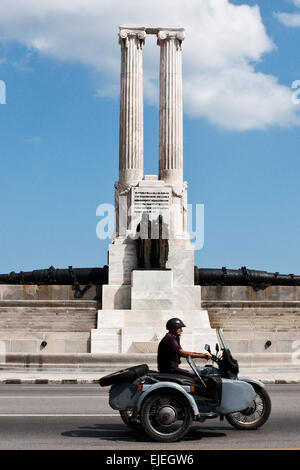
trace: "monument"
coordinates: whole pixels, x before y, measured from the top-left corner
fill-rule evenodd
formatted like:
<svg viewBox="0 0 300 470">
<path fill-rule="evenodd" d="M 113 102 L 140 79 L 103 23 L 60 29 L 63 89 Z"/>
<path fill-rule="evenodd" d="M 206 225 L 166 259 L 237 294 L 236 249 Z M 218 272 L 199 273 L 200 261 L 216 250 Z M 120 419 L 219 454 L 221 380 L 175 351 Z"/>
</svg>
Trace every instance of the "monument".
<svg viewBox="0 0 300 470">
<path fill-rule="evenodd" d="M 119 32 L 122 59 L 121 66 L 119 179 L 115 186 L 115 202 L 116 214 L 115 233 L 108 251 L 108 266 L 84 268 L 50 268 L 0 274 L 0 342 L 6 353 L 4 366 L 44 367 L 48 365 L 93 364 L 106 369 L 114 364 L 135 365 L 136 355 L 149 352 L 144 361 L 154 361 L 159 339 L 165 334 L 165 324 L 170 317 L 181 317 L 187 326 L 184 330 L 182 345 L 187 350 L 203 350 L 204 343 L 209 342 L 212 346 L 216 340 L 214 328 L 221 327 L 232 351 L 248 364 L 278 363 L 287 364 L 299 359 L 300 303 L 300 276 L 247 269 L 244 265 L 239 269 L 214 269 L 194 266 L 194 250 L 187 228 L 187 185 L 183 179 L 182 90 L 181 57 L 185 31 L 181 28 L 163 28 L 122 26 Z M 143 175 L 143 49 L 146 38 L 151 34 L 156 36 L 160 52 L 159 158 L 159 175 Z"/>
<path fill-rule="evenodd" d="M 165 28 L 120 26 L 119 41 L 121 49 L 120 124 L 119 159 L 119 180 L 115 185 L 115 233 L 108 254 L 109 275 L 107 285 L 103 285 L 102 300 L 102 309 L 98 311 L 97 328 L 91 330 L 91 353 L 155 352 L 160 338 L 165 334 L 165 322 L 172 317 L 181 317 L 187 326 L 182 345 L 197 350 L 202 350 L 205 342 L 215 343 L 215 332 L 211 329 L 207 311 L 201 309 L 201 287 L 194 284 L 194 250 L 187 228 L 187 183 L 183 181 L 183 127 L 182 104 L 182 66 L 181 62 L 182 44 L 185 37 L 183 28 Z M 159 147 L 159 175 L 144 175 L 143 168 L 143 48 L 148 34 L 156 35 L 160 53 Z"/>
</svg>

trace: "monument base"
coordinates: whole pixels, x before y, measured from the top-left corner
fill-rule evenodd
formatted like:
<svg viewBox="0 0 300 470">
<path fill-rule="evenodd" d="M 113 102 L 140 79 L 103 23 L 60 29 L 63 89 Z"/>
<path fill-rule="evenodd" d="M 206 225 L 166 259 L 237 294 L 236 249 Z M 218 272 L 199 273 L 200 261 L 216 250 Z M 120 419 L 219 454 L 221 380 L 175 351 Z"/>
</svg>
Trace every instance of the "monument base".
<svg viewBox="0 0 300 470">
<path fill-rule="evenodd" d="M 184 329 L 181 343 L 184 349 L 200 352 L 204 351 L 204 344 L 209 343 L 213 348 L 217 340 L 215 331 L 211 328 L 207 311 L 200 308 L 201 302 L 201 286 L 173 286 L 173 270 L 132 270 L 131 286 L 119 286 L 120 303 L 127 306 L 124 308 L 113 308 L 116 303 L 116 286 L 105 286 L 104 297 L 104 306 L 111 305 L 112 308 L 105 308 L 98 311 L 97 328 L 91 331 L 91 353 L 156 353 L 159 342 L 166 332 L 166 323 L 170 318 L 177 317 L 181 318 L 186 325 Z M 110 289 L 114 302 L 109 302 Z"/>
<path fill-rule="evenodd" d="M 203 352 L 205 343 L 209 343 L 213 349 L 217 340 L 215 330 L 211 328 L 207 311 L 201 308 L 201 286 L 195 286 L 191 275 L 186 276 L 187 270 L 179 277 L 175 269 L 132 269 L 129 284 L 110 284 L 103 287 L 103 297 L 102 310 L 98 310 L 97 328 L 91 329 L 91 353 L 101 354 L 106 353 L 116 354 L 133 353 L 156 353 L 159 342 L 166 333 L 166 323 L 171 318 L 178 317 L 182 319 L 186 326 L 183 331 L 181 342 L 183 349 L 190 351 Z"/>
<path fill-rule="evenodd" d="M 165 325 L 168 320 L 173 317 L 180 317 L 186 325 L 183 331 L 181 342 L 183 349 L 200 352 L 204 352 L 204 346 L 207 342 L 213 349 L 217 340 L 215 331 L 210 326 L 207 311 L 203 310 L 195 310 L 189 311 L 174 310 L 98 310 L 98 329 L 91 329 L 91 353 L 156 353 L 159 342 L 166 333 Z"/>
</svg>

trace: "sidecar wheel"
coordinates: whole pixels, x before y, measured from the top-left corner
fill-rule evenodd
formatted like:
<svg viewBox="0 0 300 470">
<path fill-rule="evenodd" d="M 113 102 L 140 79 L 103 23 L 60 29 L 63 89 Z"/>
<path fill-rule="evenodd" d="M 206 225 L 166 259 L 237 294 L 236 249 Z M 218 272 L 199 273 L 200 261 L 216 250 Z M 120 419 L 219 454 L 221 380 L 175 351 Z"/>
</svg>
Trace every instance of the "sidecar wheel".
<svg viewBox="0 0 300 470">
<path fill-rule="evenodd" d="M 130 410 L 119 410 L 120 416 L 125 424 L 133 430 L 136 431 L 140 431 L 142 428 L 140 421 L 132 421 L 131 418 L 132 411 Z"/>
<path fill-rule="evenodd" d="M 165 392 L 159 391 L 146 398 L 142 406 L 141 413 L 141 419 L 142 425 L 146 433 L 153 439 L 160 442 L 172 442 L 180 440 L 188 431 L 193 421 L 192 412 L 190 405 L 185 398 L 185 397 L 178 393 L 171 391 Z"/>
<path fill-rule="evenodd" d="M 264 388 L 254 387 L 255 391 L 256 391 L 256 395 L 251 405 L 246 409 L 242 411 L 229 414 L 225 416 L 228 422 L 233 426 L 238 429 L 243 430 L 254 430 L 262 426 L 267 420 L 270 414 L 271 410 L 271 401 L 267 392 Z"/>
</svg>

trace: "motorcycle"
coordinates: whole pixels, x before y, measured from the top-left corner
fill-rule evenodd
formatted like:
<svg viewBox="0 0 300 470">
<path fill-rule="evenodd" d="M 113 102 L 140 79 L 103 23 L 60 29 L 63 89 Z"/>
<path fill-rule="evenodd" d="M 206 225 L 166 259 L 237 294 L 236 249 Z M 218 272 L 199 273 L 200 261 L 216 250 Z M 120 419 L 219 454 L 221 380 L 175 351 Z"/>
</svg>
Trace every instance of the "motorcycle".
<svg viewBox="0 0 300 470">
<path fill-rule="evenodd" d="M 208 419 L 220 418 L 220 420 L 226 419 L 231 425 L 240 430 L 251 430 L 260 428 L 268 419 L 271 411 L 271 400 L 261 381 L 250 377 L 238 377 L 239 367 L 237 361 L 233 358 L 225 340 L 222 330 L 217 328 L 218 343 L 216 345 L 216 353 L 212 355 L 212 360 L 218 367 L 208 364 L 199 370 L 192 358 L 188 356 L 187 361 L 194 373 L 194 377 L 189 377 L 174 373 L 163 373 L 149 370 L 148 364 L 142 364 L 102 377 L 99 381 L 100 386 L 111 386 L 109 393 L 109 403 L 112 409 L 118 410 L 124 423 L 134 430 L 144 430 L 152 439 L 162 442 L 172 442 L 180 440 L 186 435 L 194 421 L 203 422 Z M 211 353 L 210 345 L 206 344 L 205 349 Z"/>
</svg>

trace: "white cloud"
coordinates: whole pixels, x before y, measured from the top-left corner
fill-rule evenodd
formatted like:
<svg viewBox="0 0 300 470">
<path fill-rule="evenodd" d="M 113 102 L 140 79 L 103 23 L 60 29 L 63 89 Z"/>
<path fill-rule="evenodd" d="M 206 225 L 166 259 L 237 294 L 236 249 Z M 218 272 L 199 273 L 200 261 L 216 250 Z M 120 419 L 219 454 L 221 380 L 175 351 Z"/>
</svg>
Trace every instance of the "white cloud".
<svg viewBox="0 0 300 470">
<path fill-rule="evenodd" d="M 163 0 L 125 0 L 42 0 L 0 0 L 0 36 L 5 40 L 18 41 L 28 47 L 63 61 L 74 61 L 89 66 L 99 74 L 98 96 L 117 96 L 119 89 L 120 50 L 117 39 L 118 25 L 123 24 L 135 24 L 163 26 L 182 26 L 186 28 L 186 39 L 183 45 L 184 111 L 193 116 L 206 118 L 222 127 L 240 130 L 263 128 L 272 125 L 288 125 L 299 123 L 298 110 L 291 102 L 291 89 L 279 84 L 275 77 L 256 72 L 255 64 L 263 60 L 264 55 L 276 48 L 265 29 L 258 6 L 235 5 L 226 0 Z M 157 101 L 157 87 L 159 50 L 153 37 L 147 37 L 144 52 L 145 98 L 153 104 Z"/>
<path fill-rule="evenodd" d="M 292 13 L 276 12 L 275 15 L 278 20 L 283 24 L 288 27 L 300 27 L 300 13 L 296 12 Z M 293 0 L 293 2 L 296 7 L 300 7 L 300 0 Z"/>
<path fill-rule="evenodd" d="M 26 138 L 24 140 L 25 143 L 34 144 L 38 144 L 42 142 L 42 138 L 39 136 L 32 136 L 34 137 Z"/>
<path fill-rule="evenodd" d="M 279 13 L 275 13 L 275 15 L 279 21 L 288 27 L 300 27 L 300 14 L 298 13 L 283 13 L 277 12 Z"/>
<path fill-rule="evenodd" d="M 202 114 L 215 124 L 223 128 L 239 130 L 241 131 L 258 128 L 263 129 L 273 125 L 279 125 L 283 127 L 299 124 L 299 118 L 291 111 L 293 106 L 290 89 L 279 85 L 277 81 L 273 76 L 254 72 L 250 66 L 227 69 L 218 74 L 213 81 L 213 88 L 210 76 L 195 77 L 185 85 L 189 95 L 195 97 L 188 102 L 188 111 L 193 115 L 197 116 L 201 108 Z M 201 93 L 193 94 L 193 89 L 202 89 Z"/>
</svg>

